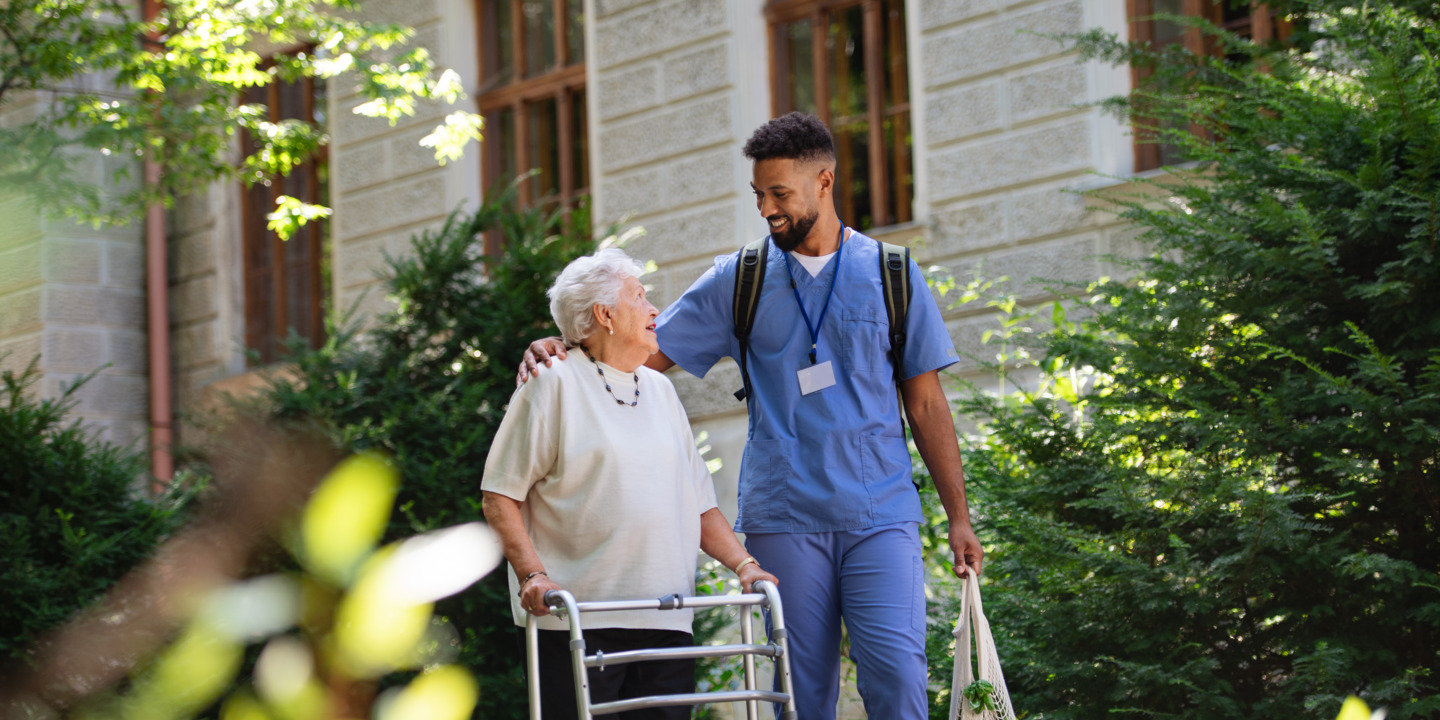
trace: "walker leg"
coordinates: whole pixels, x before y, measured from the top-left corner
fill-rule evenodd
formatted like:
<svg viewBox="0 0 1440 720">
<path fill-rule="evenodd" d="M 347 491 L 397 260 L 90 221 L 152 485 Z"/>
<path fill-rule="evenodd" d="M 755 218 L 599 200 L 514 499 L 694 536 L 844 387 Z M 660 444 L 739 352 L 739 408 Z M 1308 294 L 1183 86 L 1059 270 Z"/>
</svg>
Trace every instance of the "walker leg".
<svg viewBox="0 0 1440 720">
<path fill-rule="evenodd" d="M 538 634 L 537 618 L 533 615 L 528 615 L 526 627 L 527 670 L 530 716 L 530 720 L 541 720 L 541 699 L 539 683 Z"/>
<path fill-rule="evenodd" d="M 753 618 L 749 606 L 740 606 L 742 643 L 746 645 L 753 645 Z M 745 654 L 742 659 L 744 676 L 744 686 L 747 691 L 753 691 L 757 689 L 756 669 L 753 655 Z M 746 700 L 747 720 L 759 720 L 759 705 L 758 700 Z"/>
<path fill-rule="evenodd" d="M 776 661 L 775 670 L 780 679 L 781 691 L 789 697 L 781 716 L 782 720 L 796 720 L 797 716 L 791 679 L 787 633 L 784 627 L 783 610 L 778 589 L 770 583 L 766 582 L 760 585 L 771 608 L 772 630 L 771 640 L 780 646 L 781 652 Z"/>
<path fill-rule="evenodd" d="M 570 645 L 576 693 L 577 713 L 579 720 L 592 720 L 588 682 L 588 672 L 585 666 L 585 654 L 586 644 L 583 636 L 577 604 L 574 598 L 568 591 L 560 590 L 547 592 L 547 601 L 551 593 L 557 595 L 560 602 L 564 605 L 565 613 L 569 622 L 571 638 Z"/>
</svg>

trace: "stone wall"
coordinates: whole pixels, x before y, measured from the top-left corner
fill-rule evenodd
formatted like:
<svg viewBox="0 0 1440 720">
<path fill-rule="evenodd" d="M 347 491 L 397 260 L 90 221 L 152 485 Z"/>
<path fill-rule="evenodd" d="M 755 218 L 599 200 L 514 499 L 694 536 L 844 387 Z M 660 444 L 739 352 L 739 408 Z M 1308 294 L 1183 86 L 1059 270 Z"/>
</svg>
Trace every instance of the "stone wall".
<svg viewBox="0 0 1440 720">
<path fill-rule="evenodd" d="M 740 156 L 740 148 L 752 129 L 768 118 L 768 94 L 753 83 L 765 67 L 744 59 L 755 54 L 764 32 L 761 0 L 718 2 L 703 0 L 593 0 L 595 19 L 590 25 L 589 77 L 597 216 L 603 223 L 627 218 L 630 225 L 642 225 L 648 233 L 626 249 L 637 257 L 654 260 L 660 270 L 650 278 L 652 299 L 662 307 L 682 292 L 716 255 L 735 249 L 748 235 L 763 232 L 763 224 L 754 215 L 748 196 L 749 167 Z"/>
<path fill-rule="evenodd" d="M 465 159 L 442 168 L 418 141 L 455 108 L 437 103 L 420 104 L 416 116 L 395 123 L 355 115 L 351 110 L 361 102 L 349 78 L 333 80 L 326 93 L 330 135 L 331 205 L 335 212 L 330 228 L 331 302 L 343 310 L 360 303 L 360 319 L 374 318 L 387 306 L 376 275 L 384 268 L 382 253 L 404 254 L 412 235 L 439 224 L 449 210 L 468 200 L 472 209 L 479 195 L 478 146 L 469 146 Z M 179 444 L 187 442 L 221 394 L 248 395 L 263 386 L 263 373 L 247 369 L 241 187 L 238 183 L 217 183 L 206 193 L 179 200 L 170 217 L 169 259 L 172 372 Z M 474 26 L 470 4 L 453 0 L 378 0 L 363 6 L 368 20 L 406 24 L 416 28 L 415 42 L 426 46 L 442 66 L 456 67 L 465 78 L 473 78 Z"/>
<path fill-rule="evenodd" d="M 170 280 L 169 305 L 173 404 L 176 412 L 175 440 L 180 446 L 198 439 L 192 434 L 213 396 L 206 390 L 215 382 L 246 372 L 245 315 L 241 189 L 238 183 L 217 183 L 206 193 L 179 199 L 168 217 L 167 268 Z"/>
<path fill-rule="evenodd" d="M 352 112 L 364 100 L 354 92 L 354 83 L 342 78 L 329 84 L 331 202 L 334 212 L 331 225 L 332 299 L 340 309 L 360 305 L 362 316 L 371 317 L 388 307 L 376 273 L 384 268 L 383 254 L 400 255 L 407 250 L 411 236 L 438 225 L 462 202 L 473 211 L 480 197 L 479 146 L 466 146 L 464 159 L 440 167 L 432 150 L 419 146 L 419 141 L 456 108 L 476 111 L 473 98 L 454 107 L 440 103 L 418 103 L 416 116 L 402 119 L 393 126 L 383 119 L 368 118 Z M 478 82 L 478 48 L 473 3 L 456 0 L 382 0 L 361 6 L 367 20 L 405 24 L 416 30 L 414 42 L 427 48 L 438 65 L 455 69 L 473 89 Z"/>
<path fill-rule="evenodd" d="M 79 393 L 76 414 L 108 439 L 123 443 L 142 441 L 148 429 L 148 347 L 145 321 L 143 224 L 100 231 L 36 217 L 21 196 L 0 196 L 0 354 L 4 368 L 20 369 L 38 353 L 43 377 L 39 391 L 51 396 L 80 375 L 109 365 Z M 363 300 L 362 317 L 373 317 L 384 305 L 383 292 L 368 292 L 383 264 L 380 252 L 403 253 L 411 236 L 440 222 L 448 212 L 467 200 L 473 209 L 479 196 L 478 147 L 468 147 L 465 159 L 442 168 L 418 141 L 454 109 L 439 103 L 422 104 L 417 115 L 394 125 L 351 113 L 360 100 L 345 79 L 332 82 L 329 97 L 333 219 L 331 251 L 333 301 L 343 309 Z M 187 441 L 185 415 L 204 411 L 217 382 L 246 374 L 240 186 L 220 182 L 204 193 L 179 200 L 169 216 L 168 255 L 172 377 L 178 443 Z M 441 66 L 456 68 L 467 80 L 476 78 L 474 9 L 465 0 L 378 0 L 364 6 L 370 20 L 410 24 Z M 38 98 L 31 97 L 7 104 L 0 122 L 22 122 L 38 110 Z M 232 381 L 224 384 L 249 388 L 253 383 Z M 94 179 L 106 182 L 97 166 Z"/>
<path fill-rule="evenodd" d="M 974 277 L 1009 278 L 1008 289 L 1033 302 L 1049 298 L 1062 282 L 1086 283 L 1113 271 L 1100 256 L 1135 252 L 1121 226 L 1075 192 L 1107 183 L 1105 177 L 1130 175 L 1134 160 L 1125 128 L 1087 103 L 1127 91 L 1128 71 L 1079 61 L 1050 36 L 1098 27 L 1121 33 L 1125 28 L 1124 4 L 1102 0 L 947 0 L 912 2 L 912 92 L 920 106 L 916 112 L 917 208 L 926 236 L 916 248 L 917 258 L 948 268 L 962 285 Z M 993 355 L 981 342 L 983 331 L 995 325 L 987 309 L 948 310 L 947 319 L 962 357 Z M 972 376 L 979 370 L 976 362 L 966 357 L 955 370 Z"/>
<path fill-rule="evenodd" d="M 148 405 L 144 291 L 144 253 L 138 225 L 98 230 L 61 219 L 41 217 L 21 190 L 0 188 L 0 357 L 0 367 L 19 371 L 38 355 L 42 376 L 37 391 L 44 397 L 57 397 L 65 386 L 96 370 L 99 374 L 77 392 L 76 415 L 101 438 L 124 445 L 143 442 L 147 432 Z M 23 123 L 43 110 L 43 96 L 29 94 L 6 104 L 0 123 Z M 111 168 L 97 158 L 81 171 L 100 183 Z"/>
</svg>

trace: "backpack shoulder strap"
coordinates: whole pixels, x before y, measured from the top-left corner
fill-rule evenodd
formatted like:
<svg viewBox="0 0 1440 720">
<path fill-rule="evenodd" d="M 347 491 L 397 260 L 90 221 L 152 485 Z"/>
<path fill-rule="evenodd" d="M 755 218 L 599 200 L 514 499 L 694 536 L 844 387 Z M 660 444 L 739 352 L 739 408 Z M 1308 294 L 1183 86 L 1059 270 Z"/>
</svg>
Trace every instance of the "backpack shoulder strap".
<svg viewBox="0 0 1440 720">
<path fill-rule="evenodd" d="M 890 354 L 897 384 L 901 376 L 904 345 L 906 341 L 906 321 L 912 290 L 909 270 L 910 254 L 909 248 L 890 243 L 881 243 L 880 270 L 888 323 L 888 333 L 891 344 Z"/>
<path fill-rule="evenodd" d="M 888 333 L 891 344 L 890 354 L 896 386 L 897 404 L 901 420 L 901 435 L 905 435 L 905 412 L 900 385 L 902 373 L 908 311 L 912 293 L 911 280 L 909 271 L 910 253 L 909 248 L 890 243 L 881 243 L 880 254 L 880 272 L 887 315 Z M 920 488 L 920 482 L 912 478 L 916 488 Z"/>
<path fill-rule="evenodd" d="M 733 332 L 739 343 L 739 361 L 742 377 L 742 388 L 734 393 L 737 401 L 744 401 L 750 394 L 751 385 L 748 375 L 748 338 L 753 327 L 759 298 L 765 275 L 768 252 L 767 238 L 761 238 L 748 244 L 737 253 L 737 265 L 732 308 L 734 328 Z"/>
</svg>

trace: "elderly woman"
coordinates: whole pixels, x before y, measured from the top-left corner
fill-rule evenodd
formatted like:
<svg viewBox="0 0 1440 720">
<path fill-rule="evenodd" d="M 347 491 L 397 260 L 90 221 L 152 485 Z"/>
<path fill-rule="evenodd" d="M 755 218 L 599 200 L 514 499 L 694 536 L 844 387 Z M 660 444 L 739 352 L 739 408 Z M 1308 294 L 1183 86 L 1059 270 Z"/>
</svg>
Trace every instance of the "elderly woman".
<svg viewBox="0 0 1440 720">
<path fill-rule="evenodd" d="M 512 609 L 516 625 L 524 626 L 525 614 L 550 615 L 542 599 L 547 591 L 564 588 L 585 601 L 692 595 L 699 549 L 737 573 L 746 591 L 755 580 L 776 580 L 749 557 L 716 504 L 712 480 L 696 448 L 685 413 L 668 378 L 641 365 L 658 348 L 654 323 L 658 313 L 639 282 L 640 266 L 618 249 L 606 249 L 567 265 L 549 292 L 551 313 L 567 344 L 582 350 L 520 387 L 514 394 L 486 462 L 482 486 L 486 519 L 499 535 L 511 569 Z M 692 610 L 602 613 L 587 617 L 587 651 L 616 652 L 635 648 L 691 646 Z M 694 661 L 657 661 L 590 670 L 591 698 L 596 703 L 650 695 L 694 692 Z M 553 617 L 540 617 L 540 675 L 545 718 L 575 717 L 575 705 L 567 625 Z M 624 714 L 628 718 L 689 718 L 689 707 L 672 707 Z"/>
</svg>

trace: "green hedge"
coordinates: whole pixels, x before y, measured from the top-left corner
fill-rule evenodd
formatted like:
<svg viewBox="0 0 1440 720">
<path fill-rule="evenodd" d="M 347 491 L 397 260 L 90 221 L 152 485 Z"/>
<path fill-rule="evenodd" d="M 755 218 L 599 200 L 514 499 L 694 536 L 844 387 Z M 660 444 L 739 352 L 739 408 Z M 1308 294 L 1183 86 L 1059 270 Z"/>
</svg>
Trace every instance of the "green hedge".
<svg viewBox="0 0 1440 720">
<path fill-rule="evenodd" d="M 1350 3 L 1311 0 L 1270 4 L 1291 12 L 1298 29 L 1289 46 L 1259 46 L 1206 26 L 1225 57 L 1195 57 L 1182 50 L 1135 47 L 1097 33 L 1080 39 L 1083 55 L 1154 67 L 1153 81 L 1117 106 L 1157 119 L 1193 166 L 1149 184 L 1117 207 L 1157 253 L 1133 266 L 1138 278 L 1082 289 L 1083 324 L 1069 321 L 1060 307 L 1027 358 L 1011 353 L 1006 361 L 1030 366 L 1038 381 L 1004 398 L 972 393 L 960 411 L 987 424 L 966 455 L 969 484 L 983 539 L 992 549 L 986 571 L 986 604 L 1017 707 L 1045 718 L 1173 717 L 1202 718 L 1333 717 L 1348 694 L 1359 695 L 1397 720 L 1440 716 L 1440 293 L 1440 32 L 1434 2 Z M 1011 312 L 1012 329 L 1042 325 Z"/>
<path fill-rule="evenodd" d="M 23 372 L 0 372 L 0 665 L 26 662 L 45 633 L 100 596 L 124 574 L 151 554 L 160 541 L 182 523 L 191 492 L 180 488 L 154 500 L 143 495 L 143 488 L 150 483 L 144 457 L 132 450 L 97 440 L 75 420 L 65 417 L 76 405 L 75 392 L 89 379 L 89 375 L 66 388 L 58 398 L 40 399 L 35 387 L 40 377 L 36 358 Z"/>
</svg>

